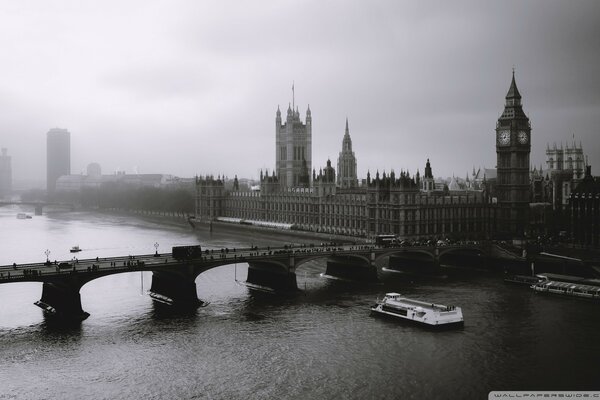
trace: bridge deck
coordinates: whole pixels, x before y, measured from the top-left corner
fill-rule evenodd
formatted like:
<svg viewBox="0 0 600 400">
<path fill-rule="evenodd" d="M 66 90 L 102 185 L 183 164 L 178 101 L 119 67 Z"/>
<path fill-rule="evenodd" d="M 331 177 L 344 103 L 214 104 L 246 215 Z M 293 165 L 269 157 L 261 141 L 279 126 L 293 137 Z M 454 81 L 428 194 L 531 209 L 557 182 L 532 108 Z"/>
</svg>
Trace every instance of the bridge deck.
<svg viewBox="0 0 600 400">
<path fill-rule="evenodd" d="M 0 266 L 0 283 L 5 283 L 19 281 L 42 281 L 46 278 L 77 273 L 90 273 L 107 272 L 148 271 L 155 270 L 159 267 L 179 266 L 188 264 L 203 265 L 208 267 L 242 262 L 278 260 L 286 259 L 293 255 L 298 259 L 317 257 L 340 256 L 356 256 L 369 257 L 371 253 L 378 255 L 417 251 L 435 254 L 436 247 L 429 246 L 411 247 L 389 247 L 369 245 L 352 245 L 320 246 L 306 246 L 290 248 L 227 249 L 210 250 L 201 257 L 190 259 L 174 259 L 171 253 L 138 255 L 132 256 L 107 257 L 77 260 L 65 260 L 57 262 L 16 264 Z M 71 264 L 65 268 L 59 267 L 61 263 Z M 455 249 L 473 248 L 457 245 Z M 444 250 L 451 250 L 448 246 Z"/>
</svg>

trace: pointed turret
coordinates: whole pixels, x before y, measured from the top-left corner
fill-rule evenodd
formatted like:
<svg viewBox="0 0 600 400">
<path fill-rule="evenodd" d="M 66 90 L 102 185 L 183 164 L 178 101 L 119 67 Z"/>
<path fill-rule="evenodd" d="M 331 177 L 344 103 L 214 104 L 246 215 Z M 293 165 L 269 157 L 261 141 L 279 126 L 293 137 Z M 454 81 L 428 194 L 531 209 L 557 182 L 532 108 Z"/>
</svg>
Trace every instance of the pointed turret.
<svg viewBox="0 0 600 400">
<path fill-rule="evenodd" d="M 511 85 L 506 96 L 506 99 L 521 99 L 521 96 L 518 90 L 515 79 L 514 69 L 513 69 Z"/>
<path fill-rule="evenodd" d="M 352 151 L 352 142 L 349 134 L 348 119 L 347 117 L 346 119 L 345 132 L 343 139 L 343 145 L 342 147 L 343 151 Z"/>
<path fill-rule="evenodd" d="M 432 171 L 429 159 L 427 159 L 424 176 L 426 178 L 433 178 Z"/>
<path fill-rule="evenodd" d="M 352 142 L 349 133 L 348 119 L 346 116 L 345 129 L 342 144 L 342 150 L 339 154 L 337 166 L 338 166 L 337 175 L 337 186 L 344 188 L 352 188 L 358 186 L 357 172 L 357 163 L 355 155 L 352 149 Z"/>
</svg>

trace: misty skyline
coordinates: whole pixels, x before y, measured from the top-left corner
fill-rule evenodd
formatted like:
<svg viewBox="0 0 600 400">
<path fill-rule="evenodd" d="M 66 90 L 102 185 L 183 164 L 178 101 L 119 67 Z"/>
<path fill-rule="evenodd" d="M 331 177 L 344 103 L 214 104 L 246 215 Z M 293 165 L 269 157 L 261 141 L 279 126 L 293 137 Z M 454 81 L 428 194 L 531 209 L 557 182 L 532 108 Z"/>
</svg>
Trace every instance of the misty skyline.
<svg viewBox="0 0 600 400">
<path fill-rule="evenodd" d="M 310 103 L 313 120 L 313 167 L 318 171 L 329 159 L 336 165 L 347 117 L 360 179 L 369 171 L 423 171 L 427 157 L 431 160 L 434 176 L 463 176 L 474 167 L 495 168 L 495 124 L 503 110 L 513 66 L 524 109 L 532 124 L 531 165 L 545 167 L 545 143 L 580 141 L 596 176 L 600 170 L 600 137 L 596 131 L 600 116 L 600 77 L 597 72 L 600 50 L 600 3 L 595 1 L 417 2 L 322 2 L 310 1 L 246 3 L 242 2 L 142 1 L 92 3 L 32 1 L 0 4 L 0 42 L 5 61 L 0 65 L 0 146 L 9 148 L 14 180 L 31 179 L 43 181 L 46 174 L 46 133 L 57 126 L 71 132 L 71 171 L 80 174 L 90 162 L 99 162 L 105 175 L 117 170 L 172 174 L 183 177 L 208 174 L 257 178 L 260 170 L 275 168 L 275 113 L 279 104 L 283 114 L 292 100 L 292 83 L 302 120 Z"/>
</svg>

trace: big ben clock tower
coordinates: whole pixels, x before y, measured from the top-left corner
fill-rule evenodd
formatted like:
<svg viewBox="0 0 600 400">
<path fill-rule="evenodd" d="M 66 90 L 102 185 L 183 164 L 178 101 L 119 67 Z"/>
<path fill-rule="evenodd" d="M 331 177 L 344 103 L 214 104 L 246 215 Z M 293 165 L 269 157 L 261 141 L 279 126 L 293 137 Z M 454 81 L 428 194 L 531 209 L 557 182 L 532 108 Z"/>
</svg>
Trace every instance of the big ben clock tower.
<svg viewBox="0 0 600 400">
<path fill-rule="evenodd" d="M 530 164 L 529 160 L 531 145 L 531 126 L 528 118 L 522 109 L 521 96 L 517 88 L 513 71 L 512 81 L 506 99 L 504 111 L 498 120 L 496 130 L 497 173 L 496 192 L 499 206 L 498 223 L 498 233 L 505 238 L 523 238 L 529 220 L 530 182 L 529 173 Z"/>
</svg>

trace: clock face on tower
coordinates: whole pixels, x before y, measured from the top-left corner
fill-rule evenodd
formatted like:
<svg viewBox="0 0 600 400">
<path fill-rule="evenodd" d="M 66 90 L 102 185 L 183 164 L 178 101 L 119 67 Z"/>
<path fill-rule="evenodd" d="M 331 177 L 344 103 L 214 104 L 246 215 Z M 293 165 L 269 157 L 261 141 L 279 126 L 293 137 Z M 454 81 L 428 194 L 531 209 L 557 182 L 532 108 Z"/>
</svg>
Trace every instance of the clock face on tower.
<svg viewBox="0 0 600 400">
<path fill-rule="evenodd" d="M 527 144 L 528 140 L 528 136 L 526 131 L 519 131 L 517 136 L 519 143 L 523 144 Z"/>
<path fill-rule="evenodd" d="M 510 131 L 506 130 L 502 130 L 498 132 L 498 136 L 497 140 L 499 145 L 508 145 L 510 142 Z"/>
</svg>

